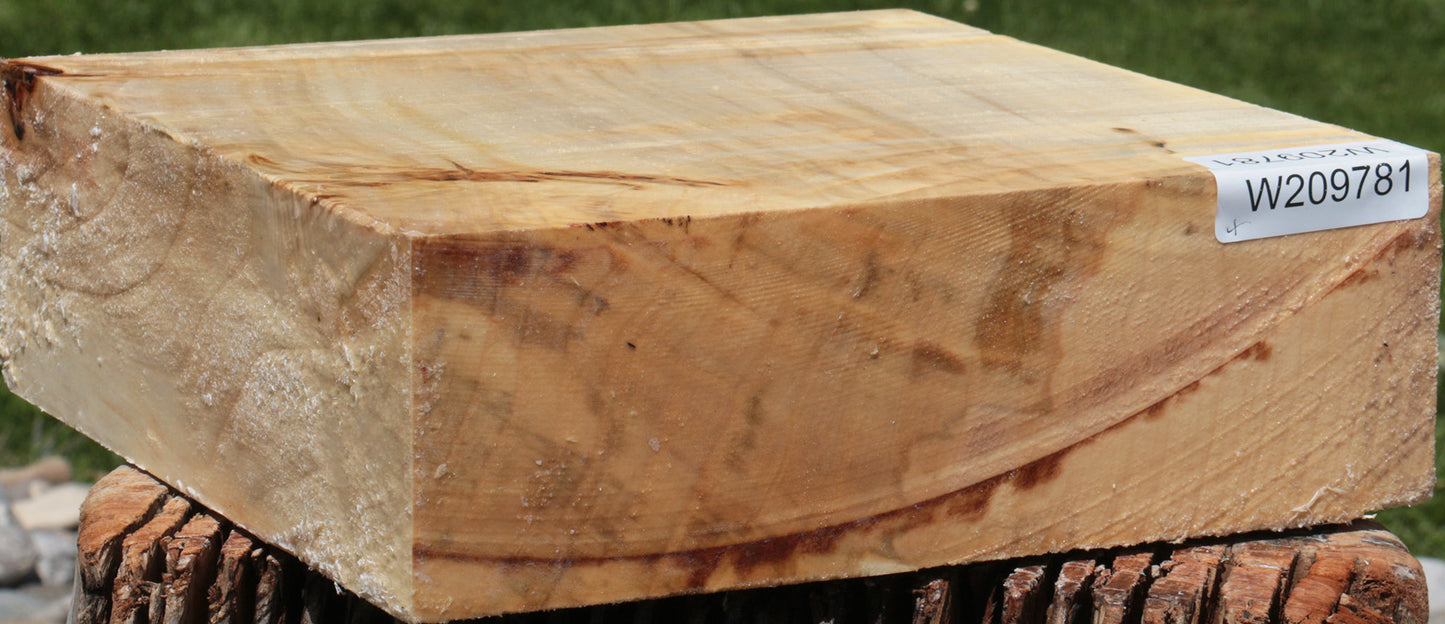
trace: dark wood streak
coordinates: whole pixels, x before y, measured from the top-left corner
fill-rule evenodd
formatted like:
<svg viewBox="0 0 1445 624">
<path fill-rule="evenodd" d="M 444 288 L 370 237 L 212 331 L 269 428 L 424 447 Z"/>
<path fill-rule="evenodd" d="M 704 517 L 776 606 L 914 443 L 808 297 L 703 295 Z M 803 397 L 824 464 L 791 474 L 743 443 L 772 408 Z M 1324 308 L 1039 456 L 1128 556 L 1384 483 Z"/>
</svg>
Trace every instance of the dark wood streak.
<svg viewBox="0 0 1445 624">
<path fill-rule="evenodd" d="M 1250 345 L 1222 364 L 1168 396 L 1086 438 L 1015 469 L 916 504 L 843 523 L 748 542 L 659 553 L 610 556 L 549 557 L 541 556 L 476 556 L 422 543 L 414 545 L 413 556 L 562 570 L 578 566 L 595 566 L 630 561 L 651 565 L 665 564 L 685 571 L 689 588 L 703 588 L 719 569 L 731 568 L 746 575 L 755 568 L 782 565 L 796 556 L 836 551 L 843 537 L 873 533 L 886 536 L 946 518 L 972 522 L 985 516 L 995 493 L 1003 483 L 1022 491 L 1051 482 L 1060 474 L 1064 455 L 1140 417 L 1158 418 L 1173 400 L 1199 390 L 1202 378 L 1218 373 L 1234 361 L 1269 361 L 1274 350 L 1263 340 Z M 1033 301 L 1048 300 L 1041 296 L 1074 280 L 1087 278 L 1097 267 L 1103 253 L 1101 242 L 1108 225 L 1073 222 L 1066 215 L 1057 217 L 1038 216 L 1030 231 L 1018 232 L 1011 259 L 1027 265 L 1023 274 L 992 292 L 993 313 L 998 315 L 997 333 L 980 331 L 975 341 L 992 347 L 999 360 L 985 363 L 1028 378 L 1031 373 L 1047 374 L 1056 336 L 1050 335 L 1047 316 L 1058 312 L 1039 308 Z M 926 347 L 913 352 L 915 362 L 942 371 L 951 361 Z M 1380 254 L 1407 249 L 1419 242 L 1412 236 L 1393 239 Z M 1190 333 L 1204 335 L 1224 321 L 1210 317 L 1189 328 Z M 505 274 L 509 274 L 503 253 L 497 261 L 486 263 Z M 616 222 L 585 225 L 589 230 L 617 228 Z M 1022 361 L 1006 357 L 1009 351 L 1030 355 Z M 1052 247 L 1059 238 L 1068 243 L 1062 249 Z"/>
<path fill-rule="evenodd" d="M 1329 291 L 1329 294 L 1354 286 L 1366 283 L 1375 280 L 1379 275 L 1378 270 L 1371 269 L 1362 267 L 1353 272 Z"/>
<path fill-rule="evenodd" d="M 1127 361 L 1125 366 L 1103 369 L 1092 378 L 1075 386 L 1075 390 L 1058 402 L 1080 410 L 1100 404 L 1101 398 L 1111 396 L 1114 389 L 1135 379 L 1138 371 L 1160 371 L 1168 363 L 1174 361 L 1176 353 L 1195 351 L 1214 341 L 1224 340 L 1253 316 L 1265 310 L 1276 309 L 1287 301 L 1286 296 L 1301 284 L 1289 282 L 1256 298 L 1245 307 L 1223 307 L 1174 332 L 1152 348 Z M 1429 232 L 1403 231 L 1381 246 L 1371 259 L 1363 264 L 1362 270 L 1377 271 L 1369 266 L 1380 262 L 1393 263 L 1401 253 L 1424 251 L 1437 244 Z M 1195 382 L 1217 374 L 1231 363 L 1241 360 L 1265 361 L 1273 355 L 1272 345 L 1253 343 L 1234 356 L 1199 376 Z M 1326 296 L 1350 286 L 1363 283 L 1369 278 L 1356 272 L 1335 285 L 1321 284 L 1317 286 Z M 1147 408 L 1154 414 L 1160 414 L 1168 397 Z M 1277 323 L 1271 323 L 1257 333 L 1266 335 L 1276 327 Z"/>
<path fill-rule="evenodd" d="M 419 271 L 445 271 L 444 275 L 417 281 L 418 292 L 463 301 L 474 301 L 487 291 L 504 286 L 514 286 L 534 277 L 558 277 L 574 271 L 582 259 L 579 250 L 538 245 L 524 240 L 517 241 L 501 240 L 493 241 L 446 237 L 417 238 L 414 242 L 414 260 Z"/>
<path fill-rule="evenodd" d="M 1111 130 L 1122 134 L 1126 134 L 1139 137 L 1152 147 L 1159 149 L 1171 154 L 1175 153 L 1173 149 L 1168 148 L 1166 142 L 1151 137 L 1135 129 L 1127 127 L 1115 127 Z"/>
<path fill-rule="evenodd" d="M 1253 344 L 1235 356 L 1235 360 L 1250 360 L 1260 362 L 1266 362 L 1272 357 L 1273 351 L 1273 346 L 1262 340 Z"/>
<path fill-rule="evenodd" d="M 760 567 L 781 565 L 799 555 L 824 554 L 834 551 L 845 536 L 863 531 L 873 531 L 892 535 L 906 532 L 946 517 L 948 522 L 971 522 L 983 519 L 998 488 L 1006 484 L 1017 490 L 1028 490 L 1053 481 L 1060 475 L 1063 459 L 1072 452 L 1133 421 L 1156 419 L 1169 402 L 1199 390 L 1200 380 L 1195 380 L 1161 400 L 1090 436 L 1029 463 L 962 488 L 921 502 L 860 519 L 810 530 L 735 544 L 639 555 L 558 557 L 472 555 L 430 547 L 419 540 L 413 547 L 413 559 L 438 559 L 518 567 L 551 569 L 559 572 L 573 567 L 606 565 L 630 561 L 652 566 L 668 564 L 688 572 L 687 590 L 703 589 L 716 571 L 727 566 L 746 576 Z M 1270 347 L 1261 341 L 1230 361 L 1269 356 Z M 1216 374 L 1227 366 L 1228 362 L 1208 374 Z"/>
<path fill-rule="evenodd" d="M 1411 249 L 1424 250 L 1432 245 L 1432 237 L 1418 234 L 1413 231 L 1404 231 L 1393 238 L 1372 258 L 1371 262 L 1392 261 L 1401 253 Z"/>
<path fill-rule="evenodd" d="M 966 365 L 960 357 L 937 344 L 927 341 L 920 341 L 911 349 L 912 376 L 916 378 L 929 371 L 934 371 L 957 375 L 966 373 Z"/>
<path fill-rule="evenodd" d="M 729 186 L 728 183 L 656 174 L 629 173 L 603 170 L 594 171 L 555 169 L 478 169 L 448 159 L 451 167 L 401 167 L 341 162 L 325 162 L 305 163 L 305 169 L 300 169 L 253 153 L 247 160 L 252 163 L 284 174 L 290 173 L 291 182 L 309 183 L 346 187 L 382 187 L 412 182 L 535 183 L 560 181 L 620 185 L 639 191 L 647 185 L 678 186 L 700 188 Z"/>
<path fill-rule="evenodd" d="M 1176 392 L 1147 407 L 1142 413 L 1146 419 L 1154 420 L 1160 417 L 1175 400 L 1192 393 L 1198 390 L 1201 382 L 1197 380 L 1188 384 Z"/>
<path fill-rule="evenodd" d="M 868 296 L 881 277 L 882 265 L 877 251 L 870 250 L 865 256 L 863 274 L 859 284 L 852 293 L 852 299 L 862 299 Z"/>
<path fill-rule="evenodd" d="M 1429 237 L 1416 235 L 1413 231 L 1401 232 L 1387 243 L 1364 265 L 1352 272 L 1328 291 L 1327 295 L 1358 285 L 1370 282 L 1379 277 L 1380 270 L 1371 266 L 1382 262 L 1393 263 L 1396 256 L 1411 249 L 1422 249 L 1429 244 Z"/>
<path fill-rule="evenodd" d="M 16 140 L 24 140 L 25 130 L 22 114 L 26 104 L 35 87 L 38 77 L 61 75 L 62 70 L 38 64 L 20 61 L 7 61 L 0 69 L 0 83 L 3 87 L 7 111 Z"/>
<path fill-rule="evenodd" d="M 1108 250 L 1107 233 L 1116 222 L 1097 218 L 1076 208 L 1081 198 L 1061 192 L 1042 198 L 1023 198 L 1006 211 L 1010 242 L 999 271 L 986 298 L 986 305 L 975 329 L 974 339 L 986 368 L 1003 370 L 1025 383 L 1039 385 L 1044 411 L 1048 411 L 1049 382 L 1061 356 L 1057 319 L 1066 303 L 1054 294 L 1097 273 Z"/>
<path fill-rule="evenodd" d="M 894 533 L 906 532 L 942 516 L 964 520 L 976 520 L 986 512 L 993 495 L 1001 485 L 1009 484 L 1022 489 L 1028 489 L 1051 480 L 1059 474 L 1059 465 L 1063 457 L 1079 446 L 1091 442 L 1091 438 L 1026 465 L 953 492 L 920 503 L 849 522 L 737 544 L 639 555 L 563 557 L 559 558 L 523 556 L 476 556 L 433 548 L 419 542 L 413 547 L 413 557 L 417 559 L 433 558 L 531 568 L 543 567 L 560 569 L 632 561 L 652 566 L 667 563 L 689 571 L 688 589 L 702 588 L 717 570 L 729 566 L 747 576 L 757 568 L 782 564 L 800 555 L 825 554 L 834 551 L 842 538 L 856 532 L 873 529 Z"/>
</svg>

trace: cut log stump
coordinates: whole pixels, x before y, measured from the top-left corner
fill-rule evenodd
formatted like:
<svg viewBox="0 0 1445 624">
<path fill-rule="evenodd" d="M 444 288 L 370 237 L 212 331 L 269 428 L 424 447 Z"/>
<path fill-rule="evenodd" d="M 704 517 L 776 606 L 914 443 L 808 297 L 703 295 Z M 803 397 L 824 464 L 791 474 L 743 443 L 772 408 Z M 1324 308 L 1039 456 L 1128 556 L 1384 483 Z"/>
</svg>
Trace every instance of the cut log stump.
<svg viewBox="0 0 1445 624">
<path fill-rule="evenodd" d="M 1352 523 L 1281 533 L 1268 533 L 947 567 L 886 576 L 697 595 L 470 620 L 500 624 L 776 624 L 1427 624 L 1426 584 L 1419 564 L 1396 537 L 1372 520 Z M 136 469 L 122 467 L 97 483 L 82 513 L 80 575 L 73 624 L 133 623 L 138 624 L 295 624 L 300 623 L 393 624 L 399 621 L 308 568 L 286 552 L 264 543 Z"/>
</svg>

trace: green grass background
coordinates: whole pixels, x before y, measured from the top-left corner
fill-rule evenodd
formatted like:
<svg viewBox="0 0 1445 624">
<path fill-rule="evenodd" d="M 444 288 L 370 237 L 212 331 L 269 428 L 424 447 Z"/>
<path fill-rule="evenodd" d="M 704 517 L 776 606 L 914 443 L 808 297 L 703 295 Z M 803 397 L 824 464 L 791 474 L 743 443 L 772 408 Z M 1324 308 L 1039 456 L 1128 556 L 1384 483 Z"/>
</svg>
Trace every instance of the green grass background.
<svg viewBox="0 0 1445 624">
<path fill-rule="evenodd" d="M 1273 2 L 1237 0 L 1017 0 L 843 1 L 813 0 L 472 0 L 260 0 L 252 2 L 205 0 L 0 0 L 0 57 L 188 48 L 536 29 L 898 7 L 913 8 L 1133 70 L 1445 153 L 1445 0 L 1381 0 L 1373 2 L 1312 0 Z M 0 465 L 14 465 L 54 452 L 71 458 L 83 476 L 95 478 L 120 460 L 5 392 L 0 395 Z M 1380 518 L 1420 554 L 1445 557 L 1445 499 L 1417 507 L 1383 512 Z"/>
</svg>

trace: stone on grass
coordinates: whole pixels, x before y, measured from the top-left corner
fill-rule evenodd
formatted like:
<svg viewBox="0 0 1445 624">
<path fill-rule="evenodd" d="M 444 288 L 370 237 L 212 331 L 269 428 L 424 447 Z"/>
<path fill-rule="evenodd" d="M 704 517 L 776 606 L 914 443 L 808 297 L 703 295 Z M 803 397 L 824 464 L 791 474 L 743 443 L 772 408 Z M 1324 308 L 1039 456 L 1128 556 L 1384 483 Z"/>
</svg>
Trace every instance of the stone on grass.
<svg viewBox="0 0 1445 624">
<path fill-rule="evenodd" d="M 75 529 L 79 524 L 80 508 L 89 491 L 89 486 L 81 483 L 65 483 L 46 490 L 34 497 L 12 503 L 12 510 L 16 519 L 21 526 L 29 530 L 64 530 Z"/>
<path fill-rule="evenodd" d="M 30 536 L 37 554 L 35 565 L 35 572 L 42 584 L 49 586 L 67 585 L 73 582 L 76 571 L 77 559 L 77 533 L 69 531 L 43 530 L 32 532 Z"/>
<path fill-rule="evenodd" d="M 24 467 L 0 470 L 0 485 L 8 487 L 19 485 L 35 480 L 40 480 L 52 485 L 56 485 L 70 481 L 72 477 L 72 470 L 68 462 L 61 457 L 49 456 Z"/>
<path fill-rule="evenodd" d="M 29 578 L 34 571 L 37 555 L 34 545 L 27 531 L 16 522 L 12 515 L 8 504 L 0 501 L 0 587 L 12 586 Z"/>
<path fill-rule="evenodd" d="M 0 588 L 0 622 L 8 622 L 18 620 L 33 620 L 51 605 L 48 602 L 30 594 L 16 589 Z"/>
<path fill-rule="evenodd" d="M 0 589 L 0 622 L 8 624 L 17 624 L 21 622 L 46 622 L 54 624 L 60 624 L 66 621 L 73 593 L 69 587 L 28 586 L 20 589 Z"/>
</svg>

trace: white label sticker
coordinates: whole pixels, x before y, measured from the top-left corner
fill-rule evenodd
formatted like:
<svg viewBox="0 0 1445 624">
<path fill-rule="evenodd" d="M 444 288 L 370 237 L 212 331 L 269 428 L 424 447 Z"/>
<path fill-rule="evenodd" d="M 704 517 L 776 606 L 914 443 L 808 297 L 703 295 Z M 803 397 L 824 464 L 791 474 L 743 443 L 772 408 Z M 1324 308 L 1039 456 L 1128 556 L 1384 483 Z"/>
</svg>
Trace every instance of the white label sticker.
<svg viewBox="0 0 1445 624">
<path fill-rule="evenodd" d="M 1380 140 L 1189 157 L 1184 160 L 1209 167 L 1215 178 L 1218 194 L 1215 235 L 1223 243 L 1423 217 L 1429 209 L 1428 162 L 1425 151 L 1393 141 Z"/>
</svg>

